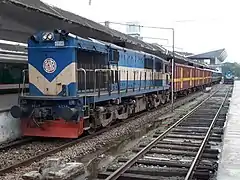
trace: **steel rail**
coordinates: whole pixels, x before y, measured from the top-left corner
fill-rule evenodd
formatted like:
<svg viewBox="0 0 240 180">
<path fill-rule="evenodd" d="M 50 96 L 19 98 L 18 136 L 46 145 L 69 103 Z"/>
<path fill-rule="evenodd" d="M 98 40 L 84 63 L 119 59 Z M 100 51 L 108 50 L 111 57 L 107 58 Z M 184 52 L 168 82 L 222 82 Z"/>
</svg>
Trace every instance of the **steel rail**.
<svg viewBox="0 0 240 180">
<path fill-rule="evenodd" d="M 225 96 L 223 101 L 220 106 L 216 114 L 213 119 L 211 124 L 200 147 L 193 161 L 192 162 L 190 167 L 188 171 L 186 177 L 185 175 L 185 180 L 190 180 L 192 177 L 193 173 L 195 170 L 195 168 L 198 163 L 197 163 L 202 154 L 202 153 L 207 142 L 209 138 L 211 132 L 213 128 L 219 114 L 228 96 L 229 92 L 230 89 L 229 88 Z"/>
<path fill-rule="evenodd" d="M 28 142 L 30 142 L 34 140 L 34 138 L 26 138 L 22 139 L 10 142 L 0 146 L 0 151 L 4 150 L 18 146 L 22 145 Z"/>
<path fill-rule="evenodd" d="M 161 134 L 144 148 L 140 151 L 133 157 L 124 164 L 110 175 L 110 176 L 107 177 L 106 180 L 115 180 L 119 177 L 128 169 L 134 164 L 136 163 L 139 158 L 140 158 L 155 145 L 158 141 L 163 139 L 165 136 L 167 134 L 175 127 L 181 123 L 184 120 L 188 117 L 194 112 L 203 104 L 208 100 L 220 90 L 220 88 L 214 92 L 207 98 L 190 111 L 176 122 L 174 124 Z"/>
</svg>

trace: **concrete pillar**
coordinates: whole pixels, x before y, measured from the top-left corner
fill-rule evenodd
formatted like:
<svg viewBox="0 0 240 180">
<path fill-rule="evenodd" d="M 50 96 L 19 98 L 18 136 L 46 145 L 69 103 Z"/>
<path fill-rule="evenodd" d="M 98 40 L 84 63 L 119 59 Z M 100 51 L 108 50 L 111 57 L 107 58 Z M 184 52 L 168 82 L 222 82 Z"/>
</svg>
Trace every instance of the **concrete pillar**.
<svg viewBox="0 0 240 180">
<path fill-rule="evenodd" d="M 211 58 L 213 59 L 210 59 L 210 65 L 212 65 L 216 64 L 216 63 L 215 59 Z"/>
</svg>

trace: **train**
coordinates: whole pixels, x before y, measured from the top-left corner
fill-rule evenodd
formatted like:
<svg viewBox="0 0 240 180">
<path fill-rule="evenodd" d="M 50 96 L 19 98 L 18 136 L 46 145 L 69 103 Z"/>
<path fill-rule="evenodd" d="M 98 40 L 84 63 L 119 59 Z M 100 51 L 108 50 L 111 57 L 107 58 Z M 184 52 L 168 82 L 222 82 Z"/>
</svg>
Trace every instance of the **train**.
<svg viewBox="0 0 240 180">
<path fill-rule="evenodd" d="M 0 49 L 0 94 L 15 93 L 19 92 L 19 89 L 24 86 L 22 82 L 23 78 L 23 71 L 28 68 L 27 55 L 27 54 L 23 52 L 19 52 L 11 51 Z M 28 78 L 26 78 L 26 82 L 25 86 L 27 92 L 28 90 Z"/>
<path fill-rule="evenodd" d="M 185 95 L 203 88 L 220 82 L 222 77 L 221 73 L 207 67 L 192 62 L 188 64 L 176 62 L 172 68 L 169 58 L 165 59 L 159 56 L 149 53 L 124 47 L 118 46 L 114 44 L 91 38 L 83 38 L 63 30 L 55 30 L 51 31 L 40 31 L 30 37 L 28 41 L 28 74 L 29 92 L 19 95 L 19 105 L 13 106 L 10 111 L 13 118 L 20 118 L 23 136 L 32 136 L 66 138 L 78 138 L 84 133 L 92 134 L 99 130 L 119 121 L 123 121 L 137 113 L 147 110 L 152 109 L 169 102 L 171 93 L 171 71 L 174 67 L 174 98 Z M 24 74 L 24 78 L 28 76 Z"/>
<path fill-rule="evenodd" d="M 234 84 L 234 77 L 235 79 L 233 72 L 230 70 L 226 72 L 223 77 L 223 83 L 226 84 Z"/>
</svg>

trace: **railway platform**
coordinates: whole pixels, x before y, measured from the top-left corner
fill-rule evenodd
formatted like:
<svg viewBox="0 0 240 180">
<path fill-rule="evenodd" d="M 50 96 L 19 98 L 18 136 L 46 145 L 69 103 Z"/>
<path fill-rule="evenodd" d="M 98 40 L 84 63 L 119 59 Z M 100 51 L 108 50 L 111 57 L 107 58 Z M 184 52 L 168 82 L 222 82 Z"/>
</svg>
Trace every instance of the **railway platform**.
<svg viewBox="0 0 240 180">
<path fill-rule="evenodd" d="M 220 160 L 218 169 L 217 180 L 239 180 L 240 178 L 240 81 L 235 81 L 231 100 L 229 109 L 225 126 L 223 144 L 221 151 Z"/>
</svg>

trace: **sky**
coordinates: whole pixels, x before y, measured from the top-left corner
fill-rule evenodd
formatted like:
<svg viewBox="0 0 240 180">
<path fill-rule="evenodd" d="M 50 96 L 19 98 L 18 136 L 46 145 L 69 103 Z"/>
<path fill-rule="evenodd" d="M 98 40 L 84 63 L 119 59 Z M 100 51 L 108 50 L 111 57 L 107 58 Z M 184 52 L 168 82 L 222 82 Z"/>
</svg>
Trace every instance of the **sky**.
<svg viewBox="0 0 240 180">
<path fill-rule="evenodd" d="M 173 27 L 175 30 L 175 42 L 176 50 L 190 52 L 195 54 L 218 49 L 225 48 L 228 55 L 226 61 L 236 62 L 240 63 L 240 59 L 238 55 L 239 49 L 238 45 L 240 41 L 240 16 L 239 5 L 240 1 L 236 0 L 92 0 L 91 5 L 89 5 L 89 0 L 42 0 L 42 1 L 60 8 L 74 13 L 97 22 L 102 22 L 106 21 L 123 23 L 130 22 L 138 22 L 141 26 Z M 160 39 L 144 39 L 145 41 L 154 43 L 154 42 L 168 46 L 172 46 L 172 32 L 168 30 L 153 29 L 147 28 L 141 28 L 141 36 L 145 37 L 160 38 Z M 110 24 L 111 28 L 117 29 L 125 33 L 126 31 L 126 26 Z M 161 38 L 169 40 L 160 40 Z"/>
</svg>

